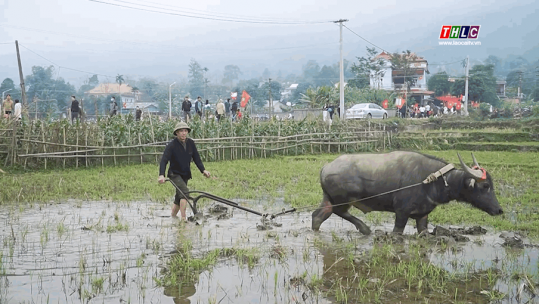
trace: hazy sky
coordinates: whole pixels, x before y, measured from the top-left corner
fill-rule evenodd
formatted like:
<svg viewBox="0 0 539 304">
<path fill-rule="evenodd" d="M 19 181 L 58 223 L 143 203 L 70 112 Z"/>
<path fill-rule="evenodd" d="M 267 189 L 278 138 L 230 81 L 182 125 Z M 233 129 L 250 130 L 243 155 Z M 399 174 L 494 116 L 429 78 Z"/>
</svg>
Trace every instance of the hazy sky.
<svg viewBox="0 0 539 304">
<path fill-rule="evenodd" d="M 189 60 L 193 58 L 210 68 L 210 77 L 219 78 L 225 65 L 230 64 L 238 65 L 244 73 L 243 77 L 254 76 L 266 67 L 273 71 L 282 70 L 284 74 L 301 72 L 301 65 L 311 58 L 322 64 L 332 64 L 339 60 L 339 28 L 328 20 L 349 19 L 346 26 L 369 41 L 388 51 L 411 50 L 427 57 L 429 62 L 446 63 L 472 54 L 472 59 L 481 60 L 490 53 L 502 56 L 512 53 L 518 55 L 539 50 L 539 1 L 412 1 L 359 1 L 279 0 L 267 1 L 213 0 L 183 1 L 159 0 L 0 0 L 0 44 L 0 78 L 17 76 L 14 40 L 20 41 L 25 75 L 29 73 L 32 65 L 56 65 L 105 75 L 162 76 L 186 75 Z M 457 47 L 437 46 L 441 25 L 481 25 L 479 39 L 482 46 L 463 46 Z M 345 58 L 352 60 L 365 54 L 365 46 L 371 46 L 347 29 L 343 30 Z M 88 74 L 62 69 L 61 76 L 73 83 L 81 82 Z M 218 21 L 210 19 L 229 19 L 237 22 Z M 269 20 L 269 24 L 253 23 Z M 191 18 L 184 15 L 200 17 Z"/>
</svg>

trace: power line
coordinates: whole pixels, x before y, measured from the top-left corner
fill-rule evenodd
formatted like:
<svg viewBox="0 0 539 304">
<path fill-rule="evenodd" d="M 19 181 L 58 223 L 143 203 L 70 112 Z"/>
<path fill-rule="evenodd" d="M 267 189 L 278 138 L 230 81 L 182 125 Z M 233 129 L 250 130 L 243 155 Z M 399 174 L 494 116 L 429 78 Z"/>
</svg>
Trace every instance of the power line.
<svg viewBox="0 0 539 304">
<path fill-rule="evenodd" d="M 121 40 L 109 40 L 96 38 L 87 36 L 75 35 L 67 33 L 35 29 L 1 24 L 0 27 L 7 27 L 24 30 L 58 35 L 62 35 L 80 38 L 86 38 L 92 40 L 100 41 L 117 43 L 119 42 L 135 44 L 157 46 L 161 48 L 163 46 L 171 48 L 170 52 L 162 52 L 140 51 L 137 52 L 123 51 L 99 50 L 93 51 L 95 53 L 101 52 L 110 53 L 119 53 L 124 54 L 128 53 L 135 54 L 139 53 L 156 54 L 173 54 L 171 53 L 177 54 L 178 49 L 198 48 L 200 51 L 200 47 L 195 46 L 191 47 L 185 46 L 168 45 L 164 44 L 156 44 L 153 42 L 146 42 L 140 41 L 140 42 Z M 246 49 L 233 49 L 211 48 L 203 47 L 202 50 L 212 50 L 220 52 L 235 52 L 262 51 L 269 51 L 293 49 L 321 46 L 326 46 L 329 44 L 325 43 L 323 44 L 315 44 L 299 46 L 278 48 L 268 48 Z M 91 50 L 85 49 L 84 51 L 93 52 Z M 55 47 L 57 46 L 47 45 L 50 47 Z"/>
<path fill-rule="evenodd" d="M 389 53 L 389 52 L 380 47 L 369 41 L 353 31 L 345 25 L 344 24 L 342 25 L 346 28 L 351 32 L 363 40 L 376 47 L 387 53 Z"/>
<path fill-rule="evenodd" d="M 44 57 L 38 54 L 25 46 L 21 44 L 20 45 L 29 51 L 40 57 L 45 60 L 51 63 L 56 66 L 60 66 L 59 65 Z"/>
<path fill-rule="evenodd" d="M 255 19 L 235 19 L 223 17 L 212 17 L 171 11 L 170 10 L 164 11 L 154 10 L 131 6 L 101 1 L 95 0 L 87 0 L 89 1 L 108 5 L 132 9 L 141 11 L 158 13 L 161 14 L 177 16 L 199 19 L 209 20 L 230 22 L 241 23 L 255 23 L 262 24 L 285 25 L 292 25 L 315 24 L 329 23 L 333 21 L 273 21 L 269 20 L 267 21 Z M 135 4 L 125 1 L 121 1 L 117 0 L 117 1 L 130 4 L 155 8 L 163 10 L 164 8 L 155 7 L 146 5 Z"/>
<path fill-rule="evenodd" d="M 431 64 L 431 63 L 428 64 L 429 66 L 434 65 L 434 66 L 441 65 L 449 65 L 457 63 L 462 63 L 464 59 L 461 60 L 449 63 L 435 63 Z"/>
<path fill-rule="evenodd" d="M 225 14 L 193 9 L 164 4 L 156 2 L 149 1 L 135 0 L 135 2 L 150 3 L 159 5 L 158 7 L 145 4 L 141 4 L 135 3 L 129 1 L 121 0 L 108 0 L 112 1 L 136 5 L 153 8 L 161 9 L 176 8 L 175 11 L 184 13 L 189 14 L 194 14 L 202 16 L 215 17 L 228 19 L 232 19 L 229 14 Z M 257 21 L 276 22 L 301 22 L 299 21 L 292 21 L 280 18 L 266 18 L 258 16 L 255 18 L 249 16 L 234 14 L 234 20 L 238 19 L 247 20 Z M 305 22 L 310 22 L 308 21 L 302 21 Z"/>
<path fill-rule="evenodd" d="M 113 77 L 115 76 L 110 76 L 108 75 L 90 72 L 72 68 L 59 65 L 55 63 L 41 55 L 33 51 L 27 47 L 21 44 L 19 45 L 23 46 L 26 49 L 45 60 L 55 65 L 60 69 L 61 68 L 74 71 L 80 72 L 88 74 L 101 76 L 108 77 Z"/>
</svg>

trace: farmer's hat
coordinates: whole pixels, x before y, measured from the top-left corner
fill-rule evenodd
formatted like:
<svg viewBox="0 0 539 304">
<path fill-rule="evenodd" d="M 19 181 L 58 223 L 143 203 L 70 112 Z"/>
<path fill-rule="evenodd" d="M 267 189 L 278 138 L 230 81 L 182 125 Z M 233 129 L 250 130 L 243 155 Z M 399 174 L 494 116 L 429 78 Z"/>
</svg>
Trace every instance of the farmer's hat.
<svg viewBox="0 0 539 304">
<path fill-rule="evenodd" d="M 181 129 L 187 129 L 189 133 L 191 130 L 191 129 L 185 122 L 181 121 L 182 122 L 177 123 L 174 129 L 174 130 L 173 134 L 176 135 L 176 132 Z"/>
</svg>

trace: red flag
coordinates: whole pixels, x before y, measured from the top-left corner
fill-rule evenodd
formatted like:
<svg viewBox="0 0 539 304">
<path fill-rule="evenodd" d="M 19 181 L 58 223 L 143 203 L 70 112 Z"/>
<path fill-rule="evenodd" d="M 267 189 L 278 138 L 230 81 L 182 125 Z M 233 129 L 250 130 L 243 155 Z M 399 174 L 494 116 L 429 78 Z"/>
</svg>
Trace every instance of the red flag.
<svg viewBox="0 0 539 304">
<path fill-rule="evenodd" d="M 245 107 L 247 104 L 250 98 L 250 95 L 244 90 L 242 94 L 241 102 L 240 105 L 241 107 Z"/>
</svg>

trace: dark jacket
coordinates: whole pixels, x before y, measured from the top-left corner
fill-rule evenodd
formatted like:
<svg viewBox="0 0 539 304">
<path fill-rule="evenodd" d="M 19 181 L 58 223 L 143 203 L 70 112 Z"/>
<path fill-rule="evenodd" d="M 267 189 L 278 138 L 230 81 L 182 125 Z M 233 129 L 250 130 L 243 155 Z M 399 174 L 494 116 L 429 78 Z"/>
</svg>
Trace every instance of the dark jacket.
<svg viewBox="0 0 539 304">
<path fill-rule="evenodd" d="M 190 101 L 188 100 L 184 100 L 182 104 L 182 110 L 186 112 L 189 112 L 191 109 L 192 105 Z"/>
<path fill-rule="evenodd" d="M 79 104 L 79 103 L 76 99 L 72 101 L 71 106 L 71 112 L 78 112 L 80 111 Z"/>
<path fill-rule="evenodd" d="M 229 101 L 225 101 L 224 103 L 225 107 L 225 111 L 226 113 L 230 113 L 231 109 L 230 111 L 230 106 L 231 106 Z"/>
<path fill-rule="evenodd" d="M 238 105 L 236 101 L 234 101 L 231 107 L 231 110 L 233 113 L 237 112 L 238 108 Z"/>
<path fill-rule="evenodd" d="M 166 147 L 160 162 L 159 174 L 164 176 L 167 163 L 170 163 L 167 176 L 171 173 L 190 179 L 192 178 L 190 167 L 191 160 L 193 160 L 202 174 L 204 172 L 205 168 L 201 161 L 200 156 L 193 140 L 189 138 L 186 139 L 186 150 L 177 138 L 175 138 L 169 142 Z"/>
</svg>

